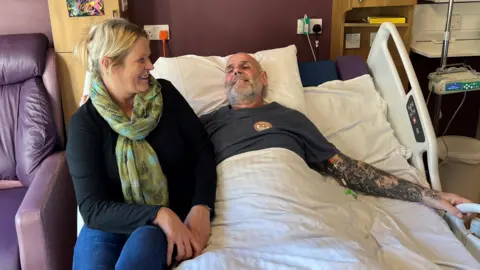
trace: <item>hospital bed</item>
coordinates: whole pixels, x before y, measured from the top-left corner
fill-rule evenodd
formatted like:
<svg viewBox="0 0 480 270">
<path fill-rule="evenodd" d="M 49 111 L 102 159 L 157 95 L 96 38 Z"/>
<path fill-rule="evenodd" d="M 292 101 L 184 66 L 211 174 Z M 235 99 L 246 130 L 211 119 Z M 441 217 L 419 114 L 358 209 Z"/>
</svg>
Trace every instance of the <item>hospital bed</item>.
<svg viewBox="0 0 480 270">
<path fill-rule="evenodd" d="M 339 57 L 335 64 L 326 61 L 322 68 L 322 76 L 329 74 L 333 76 L 324 80 L 336 79 L 349 80 L 371 74 L 375 88 L 386 103 L 388 108 L 387 118 L 399 143 L 411 150 L 408 161 L 413 169 L 425 178 L 426 172 L 423 156 L 426 152 L 430 183 L 433 189 L 441 191 L 441 186 L 438 171 L 438 160 L 436 139 L 423 97 L 407 53 L 395 26 L 390 23 L 385 23 L 379 28 L 366 63 L 359 57 Z M 448 214 L 440 214 L 425 207 L 389 199 L 374 201 L 376 199 L 364 197 L 365 204 L 371 205 L 387 216 L 402 234 L 412 239 L 408 242 L 414 253 L 421 253 L 441 269 L 478 269 L 474 257 L 480 261 L 480 240 L 466 229 L 462 221 Z M 222 221 L 213 221 L 212 237 L 211 242 L 223 245 L 221 250 L 209 247 L 198 259 L 185 262 L 178 267 L 182 269 L 212 269 L 213 265 L 217 265 L 222 258 L 232 264 L 222 265 L 228 269 L 241 269 L 243 264 L 253 263 L 249 267 L 260 268 L 274 267 L 282 269 L 309 268 L 309 260 L 301 255 L 292 258 L 278 250 L 263 248 L 261 253 L 270 252 L 270 257 L 252 262 L 258 254 L 253 252 L 254 246 L 249 247 L 247 242 L 255 239 L 242 239 L 242 234 L 234 234 L 231 238 L 247 245 L 245 249 L 234 248 L 226 237 L 228 232 L 217 227 Z M 388 48 L 388 41 L 392 38 L 401 58 L 410 83 L 411 89 L 406 94 Z M 255 156 L 247 156 L 232 161 L 217 170 L 220 178 L 225 176 L 237 179 L 235 173 L 227 170 L 237 171 L 241 168 L 252 168 L 250 161 Z M 418 266 L 422 266 L 422 261 L 407 251 L 395 245 L 397 240 L 378 240 L 392 249 L 400 248 L 401 252 L 395 256 L 405 256 L 404 260 L 417 260 Z M 469 211 L 479 212 L 478 204 L 463 205 Z M 305 98 L 306 105 L 314 100 L 315 88 L 308 93 L 312 99 Z M 301 75 L 308 73 L 312 68 L 300 66 Z M 236 192 L 243 189 L 248 190 L 249 186 L 233 188 L 230 192 Z M 288 156 L 288 152 L 274 152 L 274 156 Z M 307 167 L 296 172 L 298 174 L 309 174 Z M 223 211 L 224 205 L 216 205 L 217 211 Z M 300 162 L 291 157 L 287 157 L 291 163 Z M 348 266 L 335 265 L 331 267 L 348 268 Z M 265 152 L 262 157 L 268 157 L 271 153 Z M 79 214 L 79 228 L 83 223 Z M 303 243 L 293 249 L 304 248 Z M 391 269 L 402 269 L 395 266 L 391 265 Z M 238 171 L 242 174 L 255 172 Z M 284 247 L 284 251 L 289 250 L 292 247 Z M 282 168 L 273 167 L 271 169 L 282 170 Z M 225 188 L 220 181 L 220 188 Z M 240 263 L 237 258 L 244 258 Z M 224 195 L 221 191 L 219 197 Z M 262 225 L 268 226 L 268 222 Z"/>
<path fill-rule="evenodd" d="M 217 166 L 220 187 L 217 191 L 218 211 L 228 211 L 224 209 L 236 209 L 236 214 L 243 217 L 236 219 L 223 212 L 217 221 L 213 222 L 211 245 L 202 256 L 195 260 L 181 264 L 179 269 L 200 269 L 207 266 L 220 269 L 267 268 L 291 269 L 300 268 L 349 268 L 336 263 L 333 255 L 327 259 L 335 262 L 325 263 L 317 263 L 325 258 L 320 255 L 307 252 L 301 254 L 295 253 L 306 245 L 317 248 L 328 255 L 332 250 L 324 247 L 322 241 L 311 246 L 303 242 L 293 244 L 281 243 L 275 244 L 278 248 L 266 247 L 252 239 L 258 238 L 267 241 L 281 237 L 281 233 L 275 234 L 248 234 L 250 230 L 262 231 L 262 226 L 272 229 L 280 224 L 275 222 L 276 217 L 266 221 L 269 211 L 274 211 L 281 200 L 273 202 L 263 201 L 256 205 L 238 212 L 243 206 L 239 204 L 223 204 L 227 197 L 237 200 L 245 194 L 256 193 L 257 186 L 250 189 L 249 182 L 260 179 L 264 181 L 276 181 L 279 179 L 265 175 L 262 171 L 271 166 L 270 170 L 277 171 L 276 175 L 291 173 L 292 178 L 304 173 L 301 169 L 292 173 L 272 165 L 268 165 L 256 172 L 250 160 L 257 157 L 253 154 Z M 422 154 L 426 153 L 430 184 L 433 189 L 442 191 L 438 171 L 438 160 L 436 139 L 422 93 L 401 38 L 393 24 L 387 23 L 381 26 L 377 34 L 366 63 L 360 58 L 348 56 L 338 58 L 335 64 L 330 61 L 320 64 L 305 65 L 300 63 L 300 75 L 305 82 L 313 74 L 323 77 L 324 81 L 335 80 L 335 76 L 344 81 L 361 77 L 369 73 L 373 79 L 375 88 L 387 104 L 388 110 L 387 119 L 400 143 L 412 151 L 408 161 L 420 175 L 427 176 Z M 480 261 L 480 244 L 478 239 L 466 229 L 462 221 L 448 214 L 432 212 L 408 203 L 392 200 L 378 202 L 371 198 L 365 198 L 366 203 L 380 208 L 393 218 L 402 234 L 409 236 L 415 244 L 410 247 L 417 252 L 423 254 L 442 269 L 475 269 L 480 267 L 470 255 Z M 393 40 L 404 65 L 411 87 L 410 91 L 405 92 L 388 47 L 389 38 Z M 263 224 L 256 227 L 252 223 L 245 225 L 249 230 L 233 226 L 231 235 L 223 224 L 242 222 L 242 218 L 251 218 L 255 221 L 255 216 L 243 215 L 243 211 L 252 211 L 266 204 L 274 205 L 265 212 L 265 216 L 259 215 L 257 222 Z M 410 254 L 399 252 L 394 256 L 404 256 L 405 260 L 416 261 L 408 267 L 432 269 L 432 265 L 428 265 Z M 289 192 L 283 187 L 269 186 L 258 193 L 268 194 L 277 188 L 279 192 L 269 196 L 283 196 L 282 192 Z M 305 87 L 305 101 L 308 109 L 309 102 L 314 102 L 316 89 Z M 238 181 L 243 175 L 250 175 L 242 184 L 231 186 L 227 183 L 223 183 L 225 179 Z M 465 205 L 471 211 L 479 211 L 478 205 Z M 401 262 L 397 266 L 391 265 L 391 269 L 405 269 Z M 378 242 L 386 241 L 387 245 L 397 246 L 379 236 Z M 341 249 L 342 244 L 334 242 L 332 249 Z M 287 218 L 281 224 L 291 222 L 296 225 L 295 220 Z M 312 237 L 316 236 L 315 232 L 305 229 Z M 264 252 L 269 255 L 257 254 L 254 249 Z M 279 151 L 271 155 L 280 156 L 284 155 Z M 269 163 L 261 158 L 257 163 Z M 304 194 L 306 202 L 312 198 Z M 449 230 L 447 223 L 460 241 Z M 315 115 L 307 113 L 312 121 Z M 291 260 L 284 258 L 293 253 Z M 243 232 L 250 235 L 242 239 Z M 386 264 L 396 264 L 395 259 Z M 285 159 L 291 164 L 297 161 Z M 234 192 L 243 189 L 244 194 Z M 253 241 L 252 246 L 243 243 Z M 303 258 L 296 261 L 295 255 Z M 373 264 L 366 269 L 375 269 Z M 309 262 L 310 256 L 317 258 Z M 244 171 L 238 168 L 252 168 Z M 378 163 L 379 167 L 388 165 Z M 261 153 L 268 157 L 269 153 Z M 323 122 L 317 127 L 322 128 Z M 245 200 L 244 204 L 251 203 Z M 384 232 L 379 235 L 389 234 Z M 312 222 L 307 219 L 306 223 Z M 330 139 L 329 134 L 325 136 Z"/>
<path fill-rule="evenodd" d="M 389 22 L 381 26 L 372 46 L 367 62 L 368 69 L 374 80 L 376 89 L 388 104 L 388 120 L 401 144 L 413 150 L 412 157 L 410 161 L 412 165 L 425 174 L 425 168 L 422 156 L 426 151 L 431 187 L 436 190 L 441 191 L 442 189 L 438 171 L 437 141 L 417 78 L 402 41 L 394 25 Z M 466 229 L 462 221 L 448 214 L 444 214 L 445 219 L 458 239 L 464 244 L 476 259 L 480 261 L 480 239 Z M 392 38 L 402 60 L 411 88 L 409 92 L 405 92 L 388 48 L 387 41 Z M 460 206 L 461 211 L 480 212 L 479 204 Z M 343 63 L 340 61 L 339 71 L 349 72 L 354 66 L 362 64 Z"/>
<path fill-rule="evenodd" d="M 425 175 L 425 168 L 422 156 L 426 152 L 431 187 L 436 190 L 442 191 L 438 170 L 437 142 L 420 87 L 406 51 L 400 37 L 393 24 L 387 23 L 382 25 L 372 46 L 366 65 L 360 57 L 345 56 L 337 58 L 336 65 L 340 79 L 346 80 L 361 76 L 368 73 L 372 76 L 377 90 L 388 104 L 388 120 L 401 144 L 413 150 L 410 163 Z M 476 259 L 480 261 L 480 239 L 470 231 L 466 229 L 463 221 L 448 214 L 442 215 L 458 239 L 463 243 Z M 386 43 L 392 38 L 401 58 L 408 77 L 411 89 L 406 93 L 401 82 L 396 68 Z M 461 211 L 479 212 L 479 204 L 458 206 Z"/>
</svg>

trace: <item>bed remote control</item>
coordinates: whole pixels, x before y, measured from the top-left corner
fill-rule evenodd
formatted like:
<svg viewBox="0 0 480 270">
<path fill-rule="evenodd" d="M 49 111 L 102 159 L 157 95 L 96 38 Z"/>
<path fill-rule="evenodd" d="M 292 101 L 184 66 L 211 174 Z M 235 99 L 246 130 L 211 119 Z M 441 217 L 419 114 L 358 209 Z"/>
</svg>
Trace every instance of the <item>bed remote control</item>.
<svg viewBox="0 0 480 270">
<path fill-rule="evenodd" d="M 413 96 L 410 96 L 407 102 L 406 108 L 407 108 L 408 115 L 411 123 L 413 132 L 416 140 L 418 142 L 425 142 L 425 137 L 420 120 L 416 106 L 414 101 Z"/>
<path fill-rule="evenodd" d="M 474 218 L 471 223 L 470 230 L 476 237 L 480 238 L 480 218 Z"/>
</svg>

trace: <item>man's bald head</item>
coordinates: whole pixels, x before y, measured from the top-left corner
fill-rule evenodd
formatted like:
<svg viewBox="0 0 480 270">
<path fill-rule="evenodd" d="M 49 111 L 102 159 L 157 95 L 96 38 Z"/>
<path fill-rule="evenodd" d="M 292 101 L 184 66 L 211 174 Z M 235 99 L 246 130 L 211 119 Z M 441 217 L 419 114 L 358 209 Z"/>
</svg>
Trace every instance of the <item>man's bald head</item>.
<svg viewBox="0 0 480 270">
<path fill-rule="evenodd" d="M 253 57 L 250 54 L 241 52 L 239 53 L 237 53 L 230 56 L 227 61 L 226 67 L 227 71 L 229 67 L 234 63 L 240 61 L 247 62 L 251 63 L 251 64 L 258 72 L 262 72 L 263 70 L 259 62 Z"/>
<path fill-rule="evenodd" d="M 225 85 L 227 92 L 230 105 L 236 108 L 248 108 L 262 106 L 263 104 L 263 98 L 264 90 L 267 85 L 267 75 L 263 70 L 258 61 L 247 53 L 236 53 L 228 58 L 226 68 Z"/>
</svg>

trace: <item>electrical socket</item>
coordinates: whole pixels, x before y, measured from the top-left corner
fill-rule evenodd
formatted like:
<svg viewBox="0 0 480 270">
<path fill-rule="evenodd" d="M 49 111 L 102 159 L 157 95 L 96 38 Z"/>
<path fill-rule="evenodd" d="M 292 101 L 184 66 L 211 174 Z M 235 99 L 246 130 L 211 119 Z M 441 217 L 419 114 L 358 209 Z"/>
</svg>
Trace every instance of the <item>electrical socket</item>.
<svg viewBox="0 0 480 270">
<path fill-rule="evenodd" d="M 313 27 L 315 24 L 319 24 L 321 26 L 321 30 L 319 33 L 320 35 L 323 31 L 323 23 L 322 19 L 310 19 L 309 32 L 311 34 L 315 34 L 313 31 Z M 297 20 L 297 34 L 303 34 L 303 18 Z"/>
<path fill-rule="evenodd" d="M 169 25 L 144 25 L 144 29 L 147 33 L 148 35 L 150 40 L 160 40 L 160 31 L 165 30 L 169 32 L 168 37 L 169 40 L 170 38 Z"/>
<path fill-rule="evenodd" d="M 462 20 L 462 16 L 459 14 L 456 14 L 452 15 L 451 25 L 451 29 L 454 30 L 462 29 L 461 28 Z"/>
<path fill-rule="evenodd" d="M 321 31 L 319 33 L 320 35 L 323 31 L 323 20 L 321 19 L 310 19 L 310 23 L 309 28 L 310 26 L 309 33 L 312 34 L 316 34 L 313 31 L 313 27 L 315 24 L 319 24 L 321 27 Z"/>
</svg>

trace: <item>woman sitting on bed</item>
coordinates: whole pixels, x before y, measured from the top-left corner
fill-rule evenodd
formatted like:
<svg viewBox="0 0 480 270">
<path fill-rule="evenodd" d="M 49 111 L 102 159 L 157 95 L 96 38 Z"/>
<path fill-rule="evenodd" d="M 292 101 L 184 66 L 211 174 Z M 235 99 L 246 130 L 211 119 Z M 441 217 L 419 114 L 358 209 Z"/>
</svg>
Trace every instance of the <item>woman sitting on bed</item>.
<svg viewBox="0 0 480 270">
<path fill-rule="evenodd" d="M 216 175 L 213 148 L 206 132 L 194 112 L 170 82 L 163 80 L 156 80 L 148 73 L 154 68 L 149 59 L 150 54 L 148 36 L 144 30 L 122 19 L 112 19 L 92 27 L 86 39 L 79 44 L 76 53 L 93 76 L 89 99 L 73 116 L 69 125 L 67 151 L 67 158 L 74 185 L 78 205 L 86 225 L 82 229 L 75 246 L 73 269 L 164 269 L 172 262 L 172 252 L 175 260 L 182 261 L 199 255 L 207 243 L 210 232 L 210 211 L 214 205 L 216 186 Z"/>
</svg>

